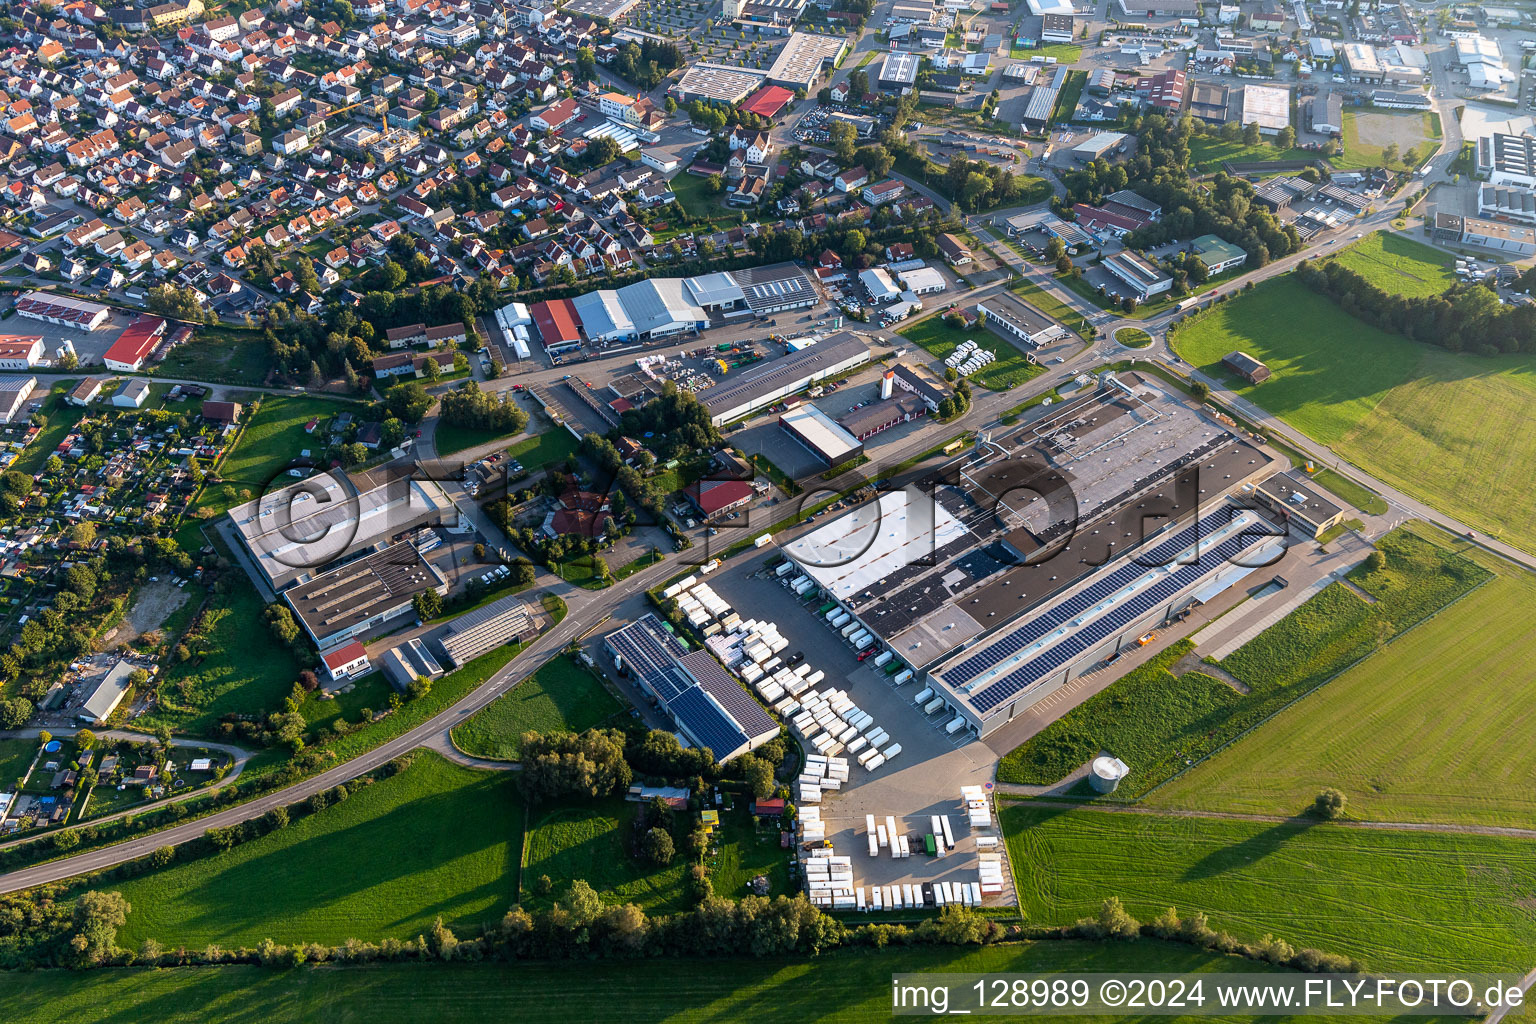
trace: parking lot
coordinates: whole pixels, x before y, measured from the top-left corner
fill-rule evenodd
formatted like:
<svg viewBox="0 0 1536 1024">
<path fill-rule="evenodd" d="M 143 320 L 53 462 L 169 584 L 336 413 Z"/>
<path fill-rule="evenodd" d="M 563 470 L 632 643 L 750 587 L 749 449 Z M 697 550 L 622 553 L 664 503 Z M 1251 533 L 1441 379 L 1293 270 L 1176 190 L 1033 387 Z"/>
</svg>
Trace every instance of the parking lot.
<svg viewBox="0 0 1536 1024">
<path fill-rule="evenodd" d="M 72 343 L 81 365 L 101 365 L 105 353 L 134 318 L 135 314 L 113 307 L 108 319 L 93 332 L 85 332 L 42 321 L 24 317 L 14 313 L 6 318 L 3 333 L 22 335 L 38 335 L 44 339 L 44 358 L 54 360 L 59 347 L 66 340 Z"/>
<path fill-rule="evenodd" d="M 959 789 L 970 784 L 990 789 L 997 756 L 987 745 L 970 739 L 968 730 L 952 736 L 942 731 L 946 716 L 927 716 L 912 700 L 923 685 L 918 678 L 898 687 L 870 659 L 860 663 L 852 647 L 819 614 L 820 602 L 802 602 L 765 568 L 770 553 L 763 553 L 710 577 L 710 584 L 723 600 L 757 618 L 775 622 L 789 645 L 785 652 L 800 653 L 827 677 L 816 689 L 840 688 L 902 747 L 899 755 L 871 773 L 852 763 L 849 781 L 840 791 L 826 794 L 820 807 L 835 852 L 853 857 L 857 885 L 976 880 L 976 844 L 963 814 Z M 955 849 L 945 858 L 931 858 L 916 851 L 910 858 L 893 859 L 888 850 L 875 859 L 868 856 L 865 815 L 897 816 L 900 830 L 920 835 L 931 831 L 930 815 L 948 814 L 956 835 Z M 1011 905 L 1015 900 L 1011 890 L 988 905 Z"/>
</svg>

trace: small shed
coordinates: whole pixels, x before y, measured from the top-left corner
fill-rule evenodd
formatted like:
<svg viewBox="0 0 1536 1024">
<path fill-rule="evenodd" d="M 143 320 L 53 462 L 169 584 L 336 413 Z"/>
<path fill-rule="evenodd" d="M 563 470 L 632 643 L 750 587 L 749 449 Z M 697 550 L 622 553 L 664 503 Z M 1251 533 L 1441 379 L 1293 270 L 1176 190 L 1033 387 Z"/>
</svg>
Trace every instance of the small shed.
<svg viewBox="0 0 1536 1024">
<path fill-rule="evenodd" d="M 1223 358 L 1223 364 L 1246 379 L 1253 384 L 1258 384 L 1272 376 L 1270 369 L 1261 361 L 1242 351 L 1234 351 Z"/>
</svg>

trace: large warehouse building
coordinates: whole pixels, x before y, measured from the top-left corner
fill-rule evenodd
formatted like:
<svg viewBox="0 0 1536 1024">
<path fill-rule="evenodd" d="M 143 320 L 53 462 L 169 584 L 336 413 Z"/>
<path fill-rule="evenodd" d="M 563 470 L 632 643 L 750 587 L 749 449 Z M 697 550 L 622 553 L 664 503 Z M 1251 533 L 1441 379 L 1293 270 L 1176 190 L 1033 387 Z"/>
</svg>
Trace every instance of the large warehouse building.
<svg viewBox="0 0 1536 1024">
<path fill-rule="evenodd" d="M 410 542 L 394 543 L 284 591 L 283 596 L 318 649 L 324 652 L 373 633 L 390 624 L 414 615 L 413 598 L 431 589 L 446 596 L 448 583 Z"/>
<path fill-rule="evenodd" d="M 809 402 L 800 405 L 780 416 L 779 423 L 786 431 L 808 449 L 828 468 L 839 466 L 863 454 L 863 445 L 861 441 L 830 416 Z"/>
<path fill-rule="evenodd" d="M 29 291 L 16 300 L 15 308 L 21 316 L 87 332 L 96 330 L 110 318 L 110 311 L 107 306 L 51 292 Z"/>
<path fill-rule="evenodd" d="M 868 348 L 862 340 L 850 332 L 840 332 L 782 357 L 754 365 L 722 383 L 698 392 L 697 397 L 707 408 L 713 424 L 718 427 L 737 420 L 798 392 L 817 382 L 832 378 L 869 360 Z"/>
<path fill-rule="evenodd" d="M 717 761 L 724 762 L 758 747 L 779 735 L 779 725 L 706 650 L 691 652 L 650 612 L 633 623 L 607 636 L 604 642 L 621 672 L 629 672 L 640 686 L 671 717 L 684 737 L 694 746 L 710 748 Z"/>
<path fill-rule="evenodd" d="M 985 736 L 1157 623 L 1226 589 L 1257 565 L 1267 562 L 1283 527 L 1226 499 L 1273 472 L 1273 459 L 1153 380 L 1105 372 L 1094 387 L 1004 438 L 983 437 L 971 452 L 906 490 L 891 491 L 785 546 L 784 552 L 819 589 L 910 667 L 928 670 L 929 683 L 965 729 Z"/>
<path fill-rule="evenodd" d="M 332 565 L 361 552 L 379 548 L 405 532 L 456 518 L 455 506 L 434 481 L 416 477 L 413 466 L 401 471 L 380 470 L 348 476 L 321 474 L 265 494 L 229 511 L 229 517 L 248 559 L 240 561 L 261 576 L 259 580 L 276 592 L 310 579 Z"/>
</svg>

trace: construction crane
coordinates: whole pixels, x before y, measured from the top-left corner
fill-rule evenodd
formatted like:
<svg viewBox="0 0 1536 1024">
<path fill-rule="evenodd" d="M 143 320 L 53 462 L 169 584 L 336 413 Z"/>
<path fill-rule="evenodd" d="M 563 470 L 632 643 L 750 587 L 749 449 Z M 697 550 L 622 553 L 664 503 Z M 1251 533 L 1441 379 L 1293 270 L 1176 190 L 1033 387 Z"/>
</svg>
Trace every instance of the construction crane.
<svg viewBox="0 0 1536 1024">
<path fill-rule="evenodd" d="M 353 109 L 363 106 L 366 101 L 360 101 L 349 105 L 329 111 L 324 116 L 328 118 L 332 116 L 339 115 Z M 387 136 L 389 133 L 387 122 L 387 116 L 381 118 L 381 131 Z"/>
</svg>

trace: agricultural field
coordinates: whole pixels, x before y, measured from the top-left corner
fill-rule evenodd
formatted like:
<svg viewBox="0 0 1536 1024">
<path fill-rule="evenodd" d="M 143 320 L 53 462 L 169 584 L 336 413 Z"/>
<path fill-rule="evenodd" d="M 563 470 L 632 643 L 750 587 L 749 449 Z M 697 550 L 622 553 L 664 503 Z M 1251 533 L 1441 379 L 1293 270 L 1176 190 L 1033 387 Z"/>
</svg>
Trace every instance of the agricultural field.
<svg viewBox="0 0 1536 1024">
<path fill-rule="evenodd" d="M 1451 352 L 1380 331 L 1345 314 L 1338 306 L 1289 276 L 1272 280 L 1185 323 L 1173 337 L 1177 354 L 1213 377 L 1227 380 L 1237 391 L 1369 473 L 1489 535 L 1528 551 L 1536 551 L 1536 505 L 1527 499 L 1536 488 L 1536 360 L 1528 354 L 1490 357 Z M 1221 358 L 1238 348 L 1267 363 L 1275 376 L 1256 386 L 1241 385 L 1220 367 Z M 1438 271 L 1420 263 L 1404 268 L 1419 279 Z"/>
<path fill-rule="evenodd" d="M 1171 905 L 1185 915 L 1198 911 L 1209 914 L 1211 926 L 1248 942 L 1270 933 L 1292 944 L 1352 956 L 1375 970 L 1525 971 L 1536 936 L 1536 921 L 1527 908 L 1536 891 L 1536 841 L 1465 834 L 1376 830 L 1306 821 L 1276 823 L 1063 808 L 1048 802 L 1005 803 L 1000 814 L 1023 912 L 1034 925 L 1067 924 L 1094 913 L 1106 897 L 1119 896 L 1129 912 L 1145 921 Z"/>
<path fill-rule="evenodd" d="M 259 941 L 340 943 L 349 938 L 411 938 L 430 929 L 437 915 L 461 930 L 500 918 L 515 900 L 523 814 L 513 776 L 458 767 L 431 753 L 419 750 L 412 764 L 400 774 L 362 787 L 345 801 L 228 851 L 188 861 L 114 886 L 134 908 L 117 941 L 130 949 L 151 938 L 167 946 L 254 947 Z"/>
<path fill-rule="evenodd" d="M 901 972 L 1047 972 L 1062 971 L 1273 972 L 1276 968 L 1149 939 L 1130 945 L 1061 941 L 1009 944 L 962 951 L 941 946 L 836 952 L 807 960 L 753 959 L 600 961 L 572 964 L 385 964 L 357 969 L 322 967 L 277 971 L 251 966 L 143 970 L 37 971 L 7 978 L 7 1019 L 13 1024 L 78 1024 L 83 1020 L 201 1024 L 211 1020 L 257 1023 L 300 1020 L 315 1024 L 456 1024 L 479 1019 L 513 1019 L 531 1024 L 584 1024 L 594 1019 L 594 1007 L 623 1006 L 624 1019 L 638 1024 L 751 1020 L 759 1024 L 792 1024 L 831 1019 L 850 1024 L 890 1021 L 890 975 Z M 1111 1018 L 1078 1017 L 1085 1024 L 1132 1020 L 1124 1016 Z M 1181 1017 L 1145 1018 L 1175 1024 Z M 1322 1024 L 1328 1018 L 1308 1017 L 1310 1024 Z"/>
<path fill-rule="evenodd" d="M 220 717 L 230 713 L 261 715 L 275 709 L 296 682 L 301 666 L 289 649 L 276 643 L 262 620 L 263 605 L 258 594 L 237 570 L 231 570 L 230 587 L 225 593 L 215 593 L 193 633 L 184 640 L 188 647 L 205 652 L 181 663 L 168 662 L 159 685 L 160 702 L 136 723 L 136 728 L 149 729 L 162 723 L 177 731 L 201 735 L 209 735 Z"/>
<path fill-rule="evenodd" d="M 562 655 L 549 661 L 533 675 L 453 729 L 451 738 L 458 748 L 474 756 L 499 760 L 516 760 L 520 755 L 520 736 L 527 731 L 550 732 L 579 732 L 597 725 L 621 710 L 620 704 L 591 672 Z"/>
<path fill-rule="evenodd" d="M 1131 764 L 1134 771 L 1120 787 L 1121 795 L 1138 795 L 1180 773 L 1189 760 L 1198 760 L 1318 686 L 1430 614 L 1489 579 L 1491 573 L 1467 559 L 1405 531 L 1397 531 L 1378 540 L 1385 564 L 1375 573 L 1359 567 L 1350 575 L 1351 582 L 1375 602 L 1369 603 L 1344 583 L 1334 583 L 1219 663 L 1220 668 L 1251 688 L 1245 695 L 1213 675 L 1195 670 L 1176 677 L 1171 670 L 1190 649 L 1187 643 L 1175 645 L 1055 721 L 1002 759 L 998 771 L 999 781 L 1041 785 L 1055 783 L 1105 749 Z"/>
<path fill-rule="evenodd" d="M 1147 797 L 1154 806 L 1195 810 L 1293 814 L 1306 806 L 1325 785 L 1345 792 L 1349 818 L 1383 821 L 1445 822 L 1536 827 L 1536 750 L 1525 739 L 1531 732 L 1536 701 L 1536 666 L 1514 654 L 1536 645 L 1536 623 L 1528 611 L 1536 606 L 1536 579 L 1472 548 L 1466 555 L 1493 568 L 1496 577 L 1284 711 L 1241 740 Z"/>
<path fill-rule="evenodd" d="M 967 378 L 975 385 L 997 391 L 1006 390 L 1031 379 L 1044 371 L 1042 367 L 1030 363 L 1024 354 L 1012 344 L 979 324 L 964 328 L 953 328 L 944 323 L 942 314 L 935 314 L 915 323 L 903 325 L 897 332 L 924 349 L 941 364 L 935 370 L 942 373 L 942 361 L 966 340 L 975 340 L 979 346 L 995 351 L 996 360 Z"/>
</svg>

